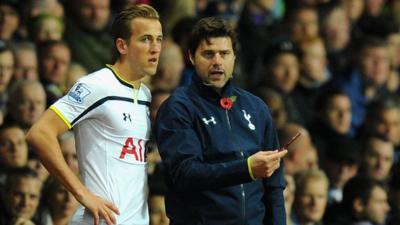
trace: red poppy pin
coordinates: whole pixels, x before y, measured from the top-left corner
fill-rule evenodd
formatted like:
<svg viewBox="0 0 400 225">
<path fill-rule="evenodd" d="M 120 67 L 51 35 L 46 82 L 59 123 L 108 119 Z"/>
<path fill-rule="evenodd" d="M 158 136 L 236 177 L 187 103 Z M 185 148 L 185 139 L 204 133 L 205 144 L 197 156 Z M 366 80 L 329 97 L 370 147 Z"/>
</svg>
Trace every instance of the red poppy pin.
<svg viewBox="0 0 400 225">
<path fill-rule="evenodd" d="M 232 108 L 233 104 L 236 100 L 237 96 L 231 96 L 229 97 L 224 97 L 220 99 L 220 104 L 223 109 L 227 109 L 230 110 Z"/>
</svg>

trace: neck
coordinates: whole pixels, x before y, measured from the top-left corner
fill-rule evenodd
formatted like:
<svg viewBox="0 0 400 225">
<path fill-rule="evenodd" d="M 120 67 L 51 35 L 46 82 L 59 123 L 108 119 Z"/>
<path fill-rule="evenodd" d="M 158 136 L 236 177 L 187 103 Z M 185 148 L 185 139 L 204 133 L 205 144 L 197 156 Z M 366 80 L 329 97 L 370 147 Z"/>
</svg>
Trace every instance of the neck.
<svg viewBox="0 0 400 225">
<path fill-rule="evenodd" d="M 132 85 L 135 89 L 139 89 L 142 82 L 145 77 L 137 74 L 136 75 L 134 71 L 132 71 L 128 64 L 124 63 L 119 60 L 111 67 L 114 69 L 118 76 L 119 76 L 124 80 Z"/>
<path fill-rule="evenodd" d="M 202 82 L 203 84 L 204 85 L 211 88 L 216 92 L 221 95 L 222 93 L 222 88 L 213 87 L 212 85 L 205 82 Z"/>
</svg>

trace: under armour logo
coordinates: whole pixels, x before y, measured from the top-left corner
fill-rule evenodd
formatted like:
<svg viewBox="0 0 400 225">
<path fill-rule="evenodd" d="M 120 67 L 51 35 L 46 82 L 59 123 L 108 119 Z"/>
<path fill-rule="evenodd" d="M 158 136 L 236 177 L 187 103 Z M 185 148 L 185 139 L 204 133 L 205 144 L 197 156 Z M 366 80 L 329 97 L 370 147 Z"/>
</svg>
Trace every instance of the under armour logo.
<svg viewBox="0 0 400 225">
<path fill-rule="evenodd" d="M 215 126 L 216 122 L 216 121 L 214 117 L 212 115 L 211 118 L 207 120 L 206 118 L 202 118 L 203 122 L 207 125 L 209 125 L 210 122 L 212 122 Z"/>
<path fill-rule="evenodd" d="M 131 123 L 131 118 L 129 113 L 123 113 L 123 118 L 124 116 L 123 120 L 125 121 L 129 120 Z"/>
<path fill-rule="evenodd" d="M 248 126 L 251 130 L 255 130 L 256 129 L 254 124 L 252 124 L 251 120 L 250 122 L 251 116 L 251 115 L 246 113 L 246 111 L 244 110 L 241 111 L 244 113 L 244 117 L 248 122 Z"/>
</svg>

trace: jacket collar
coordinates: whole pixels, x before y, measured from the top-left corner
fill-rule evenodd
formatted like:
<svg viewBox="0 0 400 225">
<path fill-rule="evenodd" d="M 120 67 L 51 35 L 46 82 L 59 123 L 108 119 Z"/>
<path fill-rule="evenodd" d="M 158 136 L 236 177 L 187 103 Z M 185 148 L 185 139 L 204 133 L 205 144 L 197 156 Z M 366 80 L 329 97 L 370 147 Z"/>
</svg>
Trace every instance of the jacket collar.
<svg viewBox="0 0 400 225">
<path fill-rule="evenodd" d="M 227 82 L 223 88 L 221 94 L 216 91 L 212 88 L 208 86 L 207 87 L 196 73 L 193 76 L 193 81 L 192 86 L 194 86 L 194 90 L 198 93 L 197 94 L 207 99 L 214 100 L 218 100 L 218 101 L 223 97 L 229 97 L 233 95 L 233 85 L 231 79 L 227 81 Z"/>
</svg>

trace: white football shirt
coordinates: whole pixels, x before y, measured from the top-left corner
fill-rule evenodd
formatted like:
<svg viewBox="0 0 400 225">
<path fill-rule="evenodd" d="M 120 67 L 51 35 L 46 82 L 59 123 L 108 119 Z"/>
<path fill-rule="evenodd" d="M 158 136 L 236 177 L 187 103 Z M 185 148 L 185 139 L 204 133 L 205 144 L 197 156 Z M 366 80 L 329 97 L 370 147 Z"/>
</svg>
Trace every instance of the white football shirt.
<svg viewBox="0 0 400 225">
<path fill-rule="evenodd" d="M 149 108 L 151 100 L 151 94 L 148 88 L 142 84 L 139 89 L 134 89 L 132 85 L 125 81 L 109 66 L 79 79 L 67 94 L 50 107 L 67 124 L 69 128 L 73 128 L 82 182 L 93 193 L 115 204 L 120 211 L 120 215 L 116 215 L 118 225 L 149 225 L 149 220 L 147 202 L 147 183 L 145 147 L 150 135 L 150 129 Z M 88 210 L 81 206 L 74 215 L 70 224 L 93 224 L 93 218 Z M 103 219 L 102 224 L 106 224 Z"/>
</svg>

